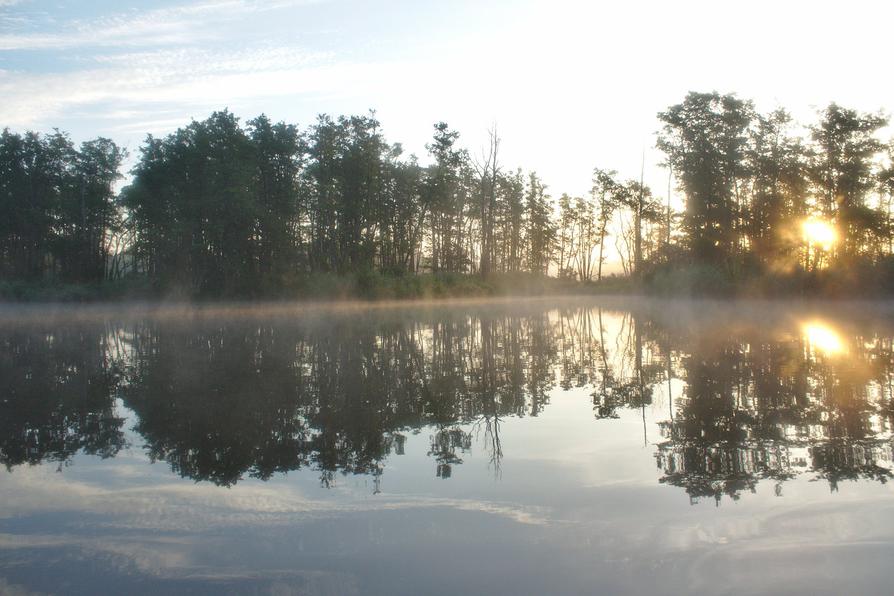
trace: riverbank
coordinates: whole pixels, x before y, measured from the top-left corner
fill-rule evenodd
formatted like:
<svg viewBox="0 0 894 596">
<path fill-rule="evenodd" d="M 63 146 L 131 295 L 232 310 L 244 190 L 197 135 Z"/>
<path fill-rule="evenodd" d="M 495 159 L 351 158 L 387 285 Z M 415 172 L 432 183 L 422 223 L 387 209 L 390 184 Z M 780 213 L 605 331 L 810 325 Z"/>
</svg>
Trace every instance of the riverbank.
<svg viewBox="0 0 894 596">
<path fill-rule="evenodd" d="M 350 274 L 315 274 L 297 277 L 278 288 L 231 293 L 189 292 L 180 287 L 155 285 L 145 278 L 134 278 L 91 284 L 68 284 L 51 281 L 29 282 L 0 282 L 0 301 L 11 303 L 33 303 L 50 302 L 77 303 L 175 300 L 204 302 L 223 300 L 345 301 L 350 300 L 376 301 L 529 296 L 607 294 L 624 294 L 634 290 L 630 279 L 612 276 L 599 282 L 587 282 L 526 274 L 496 274 L 486 277 L 468 274 L 389 275 L 376 272 L 361 272 Z"/>
<path fill-rule="evenodd" d="M 0 281 L 0 303 L 64 303 L 176 301 L 181 302 L 254 301 L 377 301 L 589 295 L 642 295 L 666 298 L 717 298 L 730 299 L 815 298 L 819 299 L 894 298 L 894 261 L 889 261 L 871 265 L 856 263 L 849 267 L 811 271 L 744 271 L 736 275 L 720 268 L 703 265 L 662 266 L 646 273 L 641 281 L 628 277 L 610 276 L 598 281 L 583 282 L 526 273 L 496 274 L 485 277 L 473 274 L 391 274 L 369 271 L 346 274 L 322 273 L 296 276 L 273 285 L 260 285 L 244 291 L 192 291 L 178 285 L 154 283 L 142 276 L 91 284 L 68 284 L 55 281 Z"/>
<path fill-rule="evenodd" d="M 639 285 L 629 283 L 642 293 L 662 297 L 689 298 L 707 297 L 726 298 L 805 298 L 834 299 L 889 298 L 894 297 L 894 259 L 885 259 L 876 263 L 866 260 L 856 260 L 845 266 L 808 271 L 798 268 L 785 270 L 742 266 L 735 272 L 717 266 L 692 264 L 662 265 L 647 273 Z"/>
</svg>

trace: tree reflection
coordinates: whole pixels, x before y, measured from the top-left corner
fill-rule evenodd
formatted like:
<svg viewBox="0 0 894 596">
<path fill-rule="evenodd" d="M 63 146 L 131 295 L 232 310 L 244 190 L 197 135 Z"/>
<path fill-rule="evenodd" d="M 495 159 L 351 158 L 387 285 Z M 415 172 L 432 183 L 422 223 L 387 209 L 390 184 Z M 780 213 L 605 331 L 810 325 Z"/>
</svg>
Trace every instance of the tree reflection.
<svg viewBox="0 0 894 596">
<path fill-rule="evenodd" d="M 51 333 L 19 330 L 0 335 L 0 462 L 9 469 L 18 465 L 52 461 L 66 465 L 79 450 L 105 458 L 113 456 L 126 445 L 122 430 L 123 420 L 116 412 L 113 390 L 119 379 L 117 370 L 109 359 L 114 350 L 105 329 L 76 327 Z"/>
<path fill-rule="evenodd" d="M 683 333 L 674 338 L 682 369 L 679 373 L 686 383 L 683 396 L 676 403 L 674 418 L 660 424 L 664 441 L 658 445 L 657 462 L 663 473 L 661 482 L 683 487 L 694 501 L 707 496 L 719 502 L 724 494 L 736 500 L 743 490 L 754 491 L 759 481 L 769 478 L 776 483 L 776 493 L 781 495 L 783 482 L 808 471 L 814 480 L 826 480 L 833 491 L 842 480 L 870 479 L 884 482 L 890 477 L 891 439 L 888 423 L 883 423 L 886 404 L 890 403 L 891 361 L 874 355 L 891 341 L 876 335 L 854 337 L 853 345 L 864 347 L 843 357 L 813 349 L 802 335 L 783 336 L 759 328 L 743 333 Z"/>
<path fill-rule="evenodd" d="M 655 455 L 662 483 L 682 488 L 693 500 L 735 498 L 768 480 L 781 495 L 786 481 L 803 474 L 836 490 L 842 481 L 864 479 L 885 482 L 891 477 L 891 431 L 894 420 L 892 337 L 867 324 L 846 330 L 847 351 L 823 350 L 794 324 L 699 324 L 649 312 L 610 312 L 596 307 L 512 312 L 484 308 L 470 311 L 371 312 L 286 320 L 148 319 L 126 323 L 64 326 L 51 332 L 17 326 L 0 333 L 0 457 L 7 468 L 46 461 L 68 463 L 78 451 L 108 457 L 126 445 L 118 400 L 134 414 L 134 428 L 152 461 L 163 461 L 178 475 L 229 487 L 247 477 L 262 479 L 306 467 L 317 471 L 322 486 L 333 486 L 342 474 L 370 475 L 376 492 L 384 487 L 389 458 L 403 456 L 412 437 L 421 435 L 435 475 L 446 480 L 456 474 L 474 448 L 482 449 L 495 476 L 502 474 L 504 433 L 511 433 L 510 418 L 541 416 L 557 391 L 579 391 L 592 396 L 593 414 L 603 425 L 618 417 L 642 417 L 643 441 L 656 441 L 648 420 L 660 412 Z"/>
<path fill-rule="evenodd" d="M 480 424 L 496 470 L 502 455 L 498 428 L 503 417 L 535 415 L 546 405 L 552 372 L 551 349 L 537 349 L 554 340 L 547 319 L 511 317 L 453 318 L 429 322 L 375 321 L 361 317 L 334 318 L 314 324 L 263 326 L 252 325 L 206 324 L 199 329 L 159 323 L 144 324 L 133 333 L 133 355 L 121 393 L 125 404 L 139 415 L 137 428 L 152 459 L 167 461 L 175 473 L 228 486 L 247 476 L 265 479 L 276 473 L 308 467 L 321 471 L 321 485 L 332 486 L 338 474 L 368 474 L 379 480 L 389 456 L 403 453 L 407 433 L 434 426 L 429 455 L 435 459 L 437 476 L 448 478 L 472 444 L 472 431 L 461 428 Z"/>
<path fill-rule="evenodd" d="M 464 463 L 460 454 L 470 450 L 472 445 L 472 439 L 471 434 L 464 431 L 460 428 L 439 429 L 431 438 L 431 448 L 427 455 L 435 458 L 437 463 L 436 472 L 437 477 L 446 479 L 451 477 L 453 466 Z"/>
</svg>

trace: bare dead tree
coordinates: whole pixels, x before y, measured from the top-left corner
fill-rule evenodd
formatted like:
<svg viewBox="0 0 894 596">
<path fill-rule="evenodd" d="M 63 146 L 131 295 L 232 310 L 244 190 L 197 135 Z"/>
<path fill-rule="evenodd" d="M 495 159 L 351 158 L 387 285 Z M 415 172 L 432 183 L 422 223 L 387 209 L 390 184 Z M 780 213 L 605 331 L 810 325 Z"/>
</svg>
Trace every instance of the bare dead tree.
<svg viewBox="0 0 894 596">
<path fill-rule="evenodd" d="M 496 202 L 497 180 L 499 173 L 498 153 L 500 141 L 497 131 L 496 123 L 488 131 L 489 143 L 487 149 L 482 151 L 482 156 L 480 160 L 475 160 L 474 165 L 477 173 L 481 180 L 480 223 L 481 246 L 479 271 L 482 276 L 488 275 L 492 270 L 494 243 L 494 214 L 496 210 Z"/>
</svg>

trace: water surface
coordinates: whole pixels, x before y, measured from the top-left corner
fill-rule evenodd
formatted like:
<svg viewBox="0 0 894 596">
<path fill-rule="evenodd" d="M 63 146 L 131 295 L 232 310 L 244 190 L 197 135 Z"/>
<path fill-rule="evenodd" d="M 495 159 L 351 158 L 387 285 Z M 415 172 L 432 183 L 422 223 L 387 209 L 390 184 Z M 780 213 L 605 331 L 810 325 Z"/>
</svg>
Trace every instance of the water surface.
<svg viewBox="0 0 894 596">
<path fill-rule="evenodd" d="M 894 553 L 891 426 L 894 421 L 894 308 L 887 304 L 722 303 L 594 299 L 326 308 L 295 305 L 187 308 L 10 308 L 0 311 L 0 563 L 0 593 L 478 594 L 892 593 L 888 562 Z"/>
</svg>

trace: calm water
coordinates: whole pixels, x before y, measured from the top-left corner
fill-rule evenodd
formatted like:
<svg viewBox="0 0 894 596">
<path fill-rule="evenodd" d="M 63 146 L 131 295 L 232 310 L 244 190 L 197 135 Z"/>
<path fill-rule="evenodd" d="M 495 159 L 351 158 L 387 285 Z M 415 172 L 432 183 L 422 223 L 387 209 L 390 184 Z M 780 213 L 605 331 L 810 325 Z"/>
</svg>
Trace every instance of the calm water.
<svg viewBox="0 0 894 596">
<path fill-rule="evenodd" d="M 35 308 L 0 311 L 0 537 L 0 593 L 478 594 L 891 593 L 890 563 L 894 550 L 891 429 L 894 422 L 894 306 L 874 304 L 693 303 L 554 301 L 329 310 L 300 307 L 74 311 Z"/>
</svg>

